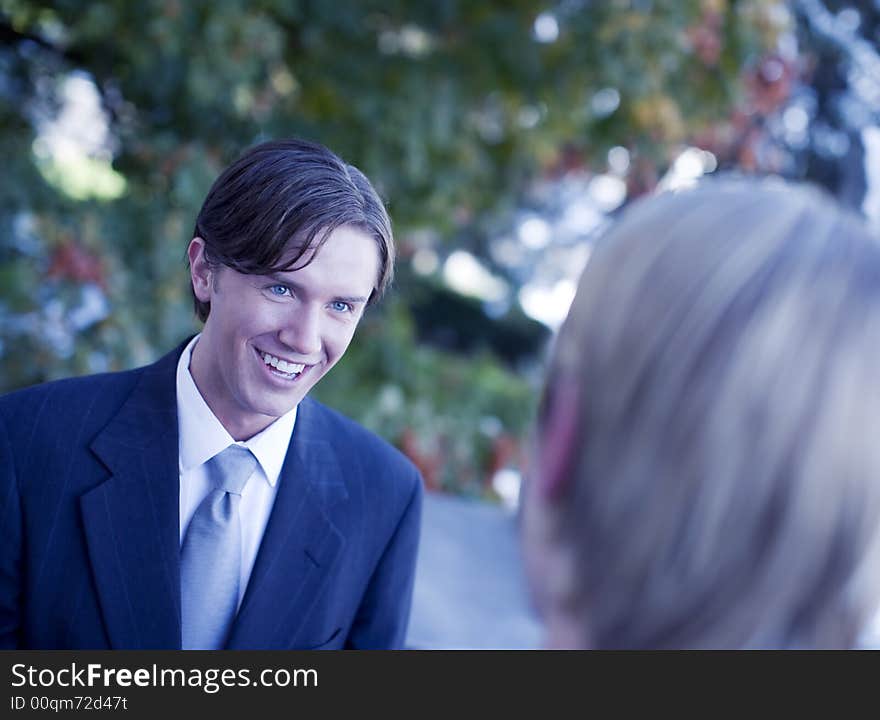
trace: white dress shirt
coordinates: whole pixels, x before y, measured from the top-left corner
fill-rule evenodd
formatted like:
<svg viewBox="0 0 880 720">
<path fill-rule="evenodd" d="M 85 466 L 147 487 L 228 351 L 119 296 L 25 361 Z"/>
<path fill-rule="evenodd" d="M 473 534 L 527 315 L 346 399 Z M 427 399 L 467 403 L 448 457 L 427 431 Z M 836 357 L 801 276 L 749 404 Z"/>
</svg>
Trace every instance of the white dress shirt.
<svg viewBox="0 0 880 720">
<path fill-rule="evenodd" d="M 190 521 L 197 507 L 213 488 L 204 464 L 235 441 L 209 408 L 199 391 L 189 370 L 191 352 L 200 337 L 197 335 L 185 348 L 178 362 L 176 380 L 179 435 L 179 525 L 181 546 Z M 257 459 L 258 465 L 243 489 L 240 504 L 242 539 L 241 573 L 239 591 L 239 605 L 243 597 L 276 495 L 279 477 L 295 424 L 297 411 L 295 407 L 248 441 L 236 443 L 249 449 Z"/>
</svg>

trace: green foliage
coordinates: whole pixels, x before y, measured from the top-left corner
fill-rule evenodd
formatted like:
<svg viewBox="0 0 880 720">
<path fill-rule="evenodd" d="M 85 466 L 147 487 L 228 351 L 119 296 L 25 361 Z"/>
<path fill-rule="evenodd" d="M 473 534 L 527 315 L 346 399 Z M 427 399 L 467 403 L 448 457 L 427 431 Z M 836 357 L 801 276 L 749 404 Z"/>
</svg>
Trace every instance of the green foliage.
<svg viewBox="0 0 880 720">
<path fill-rule="evenodd" d="M 497 226 L 537 177 L 580 166 L 604 171 L 608 149 L 619 144 L 631 149 L 636 172 L 657 175 L 682 142 L 727 114 L 740 93 L 739 72 L 773 41 L 772 2 L 761 0 L 546 2 L 322 2 L 318 0 L 94 0 L 0 0 L 0 145 L 11 181 L 0 185 L 0 331 L 1 391 L 68 374 L 133 366 L 156 356 L 197 329 L 191 310 L 183 253 L 199 206 L 216 173 L 245 147 L 264 138 L 297 135 L 321 141 L 367 172 L 388 199 L 405 263 L 411 232 L 432 227 L 440 253 L 473 237 L 473 252 L 485 252 L 484 226 Z M 393 441 L 445 459 L 436 484 L 472 492 L 484 487 L 498 436 L 523 437 L 536 384 L 504 368 L 490 355 L 455 356 L 417 345 L 405 296 L 365 325 L 349 356 L 319 388 L 324 397 Z M 62 80 L 72 71 L 86 71 L 99 89 L 116 147 L 111 168 L 124 182 L 94 193 L 85 172 L 104 172 L 97 166 L 39 172 L 37 115 L 58 102 Z M 551 12 L 559 30 L 553 42 L 536 40 L 536 18 Z M 72 171 L 79 177 L 75 198 L 64 192 Z"/>
</svg>

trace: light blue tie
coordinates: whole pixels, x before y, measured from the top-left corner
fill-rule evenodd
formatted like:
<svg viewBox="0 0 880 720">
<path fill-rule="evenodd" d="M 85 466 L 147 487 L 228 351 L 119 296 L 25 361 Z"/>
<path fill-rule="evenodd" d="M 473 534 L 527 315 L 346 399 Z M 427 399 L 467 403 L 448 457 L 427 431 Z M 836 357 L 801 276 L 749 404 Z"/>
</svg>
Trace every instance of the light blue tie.
<svg viewBox="0 0 880 720">
<path fill-rule="evenodd" d="M 232 621 L 236 613 L 239 593 L 241 554 L 241 531 L 239 509 L 242 489 L 256 467 L 257 460 L 248 449 L 238 445 L 231 445 L 209 460 L 206 466 L 214 488 L 200 504 L 193 515 L 181 549 L 181 613 L 183 649 L 223 649 Z"/>
</svg>

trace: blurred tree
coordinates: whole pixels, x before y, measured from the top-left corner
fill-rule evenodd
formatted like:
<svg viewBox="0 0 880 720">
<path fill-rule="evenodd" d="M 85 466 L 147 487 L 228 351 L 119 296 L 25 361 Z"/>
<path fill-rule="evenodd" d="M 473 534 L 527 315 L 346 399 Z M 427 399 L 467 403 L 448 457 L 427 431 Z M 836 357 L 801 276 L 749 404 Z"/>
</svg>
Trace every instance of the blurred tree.
<svg viewBox="0 0 880 720">
<path fill-rule="evenodd" d="M 862 133 L 865 128 L 880 125 L 880 4 L 871 0 L 843 2 L 836 0 L 798 0 L 794 6 L 801 52 L 802 76 L 788 104 L 777 135 L 789 152 L 787 175 L 808 179 L 826 188 L 842 202 L 854 209 L 861 211 L 867 188 L 865 165 L 866 156 Z"/>
<path fill-rule="evenodd" d="M 747 94 L 746 80 L 784 28 L 787 16 L 770 0 L 676 0 L 432 2 L 320 2 L 316 0 L 128 1 L 0 0 L 0 139 L 9 179 L 0 188 L 0 391 L 73 373 L 132 367 L 171 347 L 196 328 L 190 307 L 183 254 L 199 205 L 214 176 L 246 146 L 267 138 L 297 134 L 321 141 L 367 172 L 387 198 L 402 251 L 398 299 L 373 312 L 360 341 L 320 389 L 320 394 L 416 455 L 443 455 L 447 476 L 436 484 L 480 492 L 494 443 L 504 434 L 521 437 L 532 413 L 532 388 L 526 375 L 500 364 L 492 350 L 523 370 L 523 360 L 538 358 L 546 335 L 525 322 L 515 306 L 503 318 L 481 315 L 408 266 L 427 238 L 441 261 L 453 248 L 466 248 L 491 266 L 490 239 L 538 177 L 556 177 L 576 167 L 605 172 L 611 147 L 627 147 L 632 161 L 628 183 L 635 192 L 651 187 L 687 141 L 710 132 Z M 457 318 L 470 320 L 455 329 L 453 347 L 466 356 L 420 346 L 417 340 L 451 336 L 437 331 Z"/>
<path fill-rule="evenodd" d="M 698 137 L 697 144 L 717 155 L 721 168 L 776 173 L 791 178 L 810 181 L 826 189 L 845 205 L 862 212 L 868 188 L 866 165 L 873 161 L 866 153 L 864 131 L 880 125 L 880 5 L 874 0 L 793 0 L 790 5 L 793 27 L 780 51 L 767 55 L 744 74 L 744 96 L 726 122 L 719 122 Z"/>
</svg>

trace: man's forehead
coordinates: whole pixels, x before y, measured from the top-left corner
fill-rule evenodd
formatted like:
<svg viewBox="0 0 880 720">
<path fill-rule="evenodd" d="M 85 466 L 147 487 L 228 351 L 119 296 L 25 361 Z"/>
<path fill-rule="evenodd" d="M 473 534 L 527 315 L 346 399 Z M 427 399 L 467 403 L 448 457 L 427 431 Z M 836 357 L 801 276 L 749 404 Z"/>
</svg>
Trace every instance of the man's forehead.
<svg viewBox="0 0 880 720">
<path fill-rule="evenodd" d="M 354 225 L 344 224 L 334 228 L 323 228 L 319 230 L 301 231 L 297 233 L 288 240 L 273 267 L 280 271 L 295 271 L 301 269 L 312 262 L 324 249 L 326 244 L 333 241 L 335 237 L 345 236 L 349 238 L 353 236 L 359 237 L 369 246 L 375 250 L 377 259 L 381 263 L 378 243 L 366 230 Z"/>
<path fill-rule="evenodd" d="M 305 267 L 313 261 L 321 247 L 308 246 L 300 241 L 291 240 L 286 246 L 271 270 L 269 272 L 274 274 L 295 272 Z"/>
<path fill-rule="evenodd" d="M 364 293 L 369 296 L 376 290 L 381 276 L 381 259 L 378 246 L 374 239 L 361 229 L 343 225 L 330 233 L 325 238 L 319 236 L 321 243 L 307 244 L 299 239 L 291 240 L 277 261 L 263 275 L 291 285 L 318 282 L 326 291 L 333 287 L 336 292 L 355 299 Z"/>
</svg>

